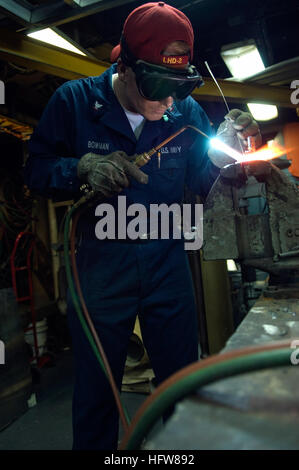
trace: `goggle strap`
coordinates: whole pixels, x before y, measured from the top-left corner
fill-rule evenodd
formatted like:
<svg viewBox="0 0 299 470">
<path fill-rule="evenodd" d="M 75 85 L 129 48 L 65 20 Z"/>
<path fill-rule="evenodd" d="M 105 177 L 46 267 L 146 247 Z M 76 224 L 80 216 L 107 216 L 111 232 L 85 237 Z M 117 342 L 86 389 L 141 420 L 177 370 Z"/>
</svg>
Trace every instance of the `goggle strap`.
<svg viewBox="0 0 299 470">
<path fill-rule="evenodd" d="M 121 48 L 121 57 L 124 63 L 129 66 L 133 66 L 136 63 L 137 59 L 130 50 L 123 35 L 122 35 L 120 40 Z"/>
</svg>

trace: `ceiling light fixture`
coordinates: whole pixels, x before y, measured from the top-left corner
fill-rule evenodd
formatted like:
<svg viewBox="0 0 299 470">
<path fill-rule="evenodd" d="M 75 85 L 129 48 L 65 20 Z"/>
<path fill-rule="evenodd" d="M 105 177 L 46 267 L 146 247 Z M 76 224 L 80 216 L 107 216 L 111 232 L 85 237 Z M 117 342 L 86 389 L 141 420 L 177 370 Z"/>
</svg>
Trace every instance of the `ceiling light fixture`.
<svg viewBox="0 0 299 470">
<path fill-rule="evenodd" d="M 256 46 L 253 40 L 252 40 L 226 45 L 221 48 L 221 56 L 229 70 L 234 78 L 243 79 L 260 72 L 265 69 L 262 59 Z"/>
<path fill-rule="evenodd" d="M 80 7 L 87 7 L 91 5 L 96 3 L 100 3 L 100 1 L 98 0 L 71 0 L 72 2 L 76 4 Z"/>
<path fill-rule="evenodd" d="M 256 103 L 247 103 L 247 105 L 253 117 L 258 121 L 265 121 L 273 119 L 277 117 L 278 117 L 278 110 L 276 106 L 274 105 L 268 105 Z"/>
<path fill-rule="evenodd" d="M 266 69 L 263 62 L 254 40 L 250 40 L 242 42 L 226 45 L 221 48 L 221 56 L 229 70 L 234 78 L 243 80 Z M 253 117 L 258 121 L 265 121 L 273 119 L 278 116 L 278 108 L 274 105 L 254 103 L 246 103 Z"/>
<path fill-rule="evenodd" d="M 86 56 L 86 54 L 76 47 L 70 42 L 65 39 L 51 28 L 44 28 L 44 29 L 30 33 L 26 35 L 30 37 L 38 40 L 58 47 L 78 54 Z"/>
</svg>

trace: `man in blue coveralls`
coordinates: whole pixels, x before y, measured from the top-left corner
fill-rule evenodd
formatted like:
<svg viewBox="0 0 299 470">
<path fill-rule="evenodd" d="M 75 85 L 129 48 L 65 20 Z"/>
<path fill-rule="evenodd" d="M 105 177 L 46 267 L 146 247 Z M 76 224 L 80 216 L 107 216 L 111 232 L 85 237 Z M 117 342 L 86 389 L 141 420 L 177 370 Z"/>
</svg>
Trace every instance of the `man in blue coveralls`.
<svg viewBox="0 0 299 470">
<path fill-rule="evenodd" d="M 201 79 L 195 67 L 190 65 L 193 55 L 193 31 L 190 21 L 182 12 L 162 2 L 145 4 L 132 11 L 124 25 L 121 41 L 121 57 L 103 75 L 67 82 L 57 89 L 48 104 L 30 142 L 30 154 L 25 171 L 25 180 L 30 188 L 40 194 L 57 199 L 77 198 L 81 182 L 86 182 L 110 204 L 117 208 L 118 195 L 126 196 L 127 205 L 138 203 L 149 209 L 150 204 L 170 204 L 182 202 L 184 186 L 204 197 L 219 173 L 219 167 L 228 162 L 215 151 L 208 154 L 208 140 L 190 129 L 179 135 L 161 150 L 161 159 L 154 157 L 140 169 L 132 163 L 132 156 L 149 150 L 186 125 L 192 124 L 210 136 L 211 131 L 208 117 L 198 103 L 189 96 Z M 143 338 L 158 384 L 181 368 L 198 359 L 198 330 L 191 278 L 183 239 L 98 240 L 95 233 L 96 222 L 95 208 L 86 211 L 79 220 L 77 260 L 83 294 L 89 311 L 107 356 L 118 387 L 121 387 L 128 343 L 138 314 Z M 75 362 L 75 381 L 73 401 L 73 417 L 74 449 L 116 449 L 118 438 L 118 414 L 110 387 L 85 336 L 72 305 L 69 300 L 68 312 Z M 231 146 L 238 145 L 236 132 L 243 140 L 249 135 L 259 135 L 258 127 L 249 114 L 234 109 L 221 128 L 221 137 Z"/>
</svg>

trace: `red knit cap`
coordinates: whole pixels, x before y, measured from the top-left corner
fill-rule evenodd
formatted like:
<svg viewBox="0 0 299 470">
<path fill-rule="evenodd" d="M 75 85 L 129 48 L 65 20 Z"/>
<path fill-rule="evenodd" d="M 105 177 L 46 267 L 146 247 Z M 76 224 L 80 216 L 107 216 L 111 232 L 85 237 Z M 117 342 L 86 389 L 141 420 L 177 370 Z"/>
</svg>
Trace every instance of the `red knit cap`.
<svg viewBox="0 0 299 470">
<path fill-rule="evenodd" d="M 185 55 L 181 56 L 163 56 L 162 52 L 165 50 L 168 45 L 175 41 L 182 41 L 188 44 L 190 48 L 190 61 L 193 56 L 193 47 L 194 35 L 192 26 L 188 18 L 179 10 L 163 2 L 151 2 L 142 5 L 133 10 L 126 19 L 123 30 L 123 35 L 130 50 L 136 58 L 155 64 L 164 65 L 178 65 L 188 63 L 189 56 Z"/>
</svg>

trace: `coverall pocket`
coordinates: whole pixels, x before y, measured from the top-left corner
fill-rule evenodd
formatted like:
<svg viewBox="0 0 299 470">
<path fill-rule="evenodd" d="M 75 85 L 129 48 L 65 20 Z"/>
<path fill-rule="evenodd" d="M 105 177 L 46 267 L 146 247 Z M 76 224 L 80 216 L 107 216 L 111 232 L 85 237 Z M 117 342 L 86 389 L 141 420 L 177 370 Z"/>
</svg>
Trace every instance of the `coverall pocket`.
<svg viewBox="0 0 299 470">
<path fill-rule="evenodd" d="M 167 159 L 166 157 L 164 160 L 162 154 L 160 165 L 153 169 L 150 177 L 152 178 L 155 194 L 158 200 L 162 202 L 168 203 L 181 201 L 183 195 L 183 191 L 185 178 L 185 160 L 183 157 L 174 159 L 172 158 Z"/>
<path fill-rule="evenodd" d="M 168 177 L 173 178 L 180 174 L 184 175 L 185 161 L 183 157 L 174 159 L 175 158 L 163 158 L 163 155 L 161 157 L 160 166 L 159 168 L 159 164 L 155 170 L 155 172 L 161 172 L 161 174 Z"/>
</svg>

